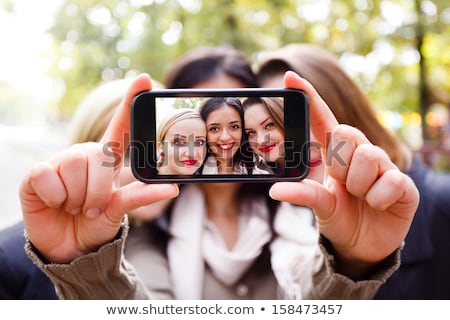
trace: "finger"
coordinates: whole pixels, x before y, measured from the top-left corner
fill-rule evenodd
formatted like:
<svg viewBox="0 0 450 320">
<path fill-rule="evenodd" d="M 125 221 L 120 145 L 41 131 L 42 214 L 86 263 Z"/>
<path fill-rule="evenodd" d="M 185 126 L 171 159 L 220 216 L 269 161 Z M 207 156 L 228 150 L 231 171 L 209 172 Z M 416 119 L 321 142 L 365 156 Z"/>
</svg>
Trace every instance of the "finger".
<svg viewBox="0 0 450 320">
<path fill-rule="evenodd" d="M 323 185 L 313 180 L 306 179 L 300 182 L 278 182 L 272 185 L 269 191 L 269 195 L 276 200 L 283 201 L 298 205 L 309 207 L 316 211 L 322 216 L 325 217 L 329 214 L 334 211 L 335 205 L 334 197 L 330 193 Z"/>
<path fill-rule="evenodd" d="M 22 203 L 22 210 L 26 213 L 31 213 L 39 211 L 46 208 L 58 208 L 63 204 L 67 197 L 66 189 L 54 167 L 49 162 L 44 162 L 36 165 L 31 169 L 29 174 L 23 181 L 20 188 L 20 196 Z"/>
<path fill-rule="evenodd" d="M 402 215 L 403 213 L 408 214 L 407 218 L 414 213 L 413 207 L 417 207 L 419 201 L 419 197 L 417 189 L 411 179 L 396 168 L 385 171 L 383 174 L 366 194 L 366 200 L 370 206 L 377 210 L 383 211 L 394 205 L 396 206 L 396 213 Z"/>
<path fill-rule="evenodd" d="M 284 82 L 286 88 L 290 88 L 302 90 L 307 94 L 310 105 L 310 127 L 313 134 L 323 146 L 327 147 L 327 140 L 326 136 L 327 132 L 331 132 L 338 124 L 338 122 L 331 111 L 328 106 L 309 82 L 292 71 L 288 71 L 285 75 Z"/>
<path fill-rule="evenodd" d="M 87 158 L 88 167 L 87 170 L 87 181 L 86 196 L 83 208 L 83 213 L 92 218 L 96 217 L 102 210 L 108 206 L 111 198 L 114 179 L 115 175 L 114 168 L 111 164 L 115 159 L 112 155 L 105 152 L 101 144 L 95 143 L 86 143 L 84 147 Z"/>
<path fill-rule="evenodd" d="M 105 149 L 108 148 L 114 155 L 116 159 L 115 164 L 116 168 L 120 166 L 123 160 L 125 151 L 129 143 L 130 119 L 130 112 L 131 104 L 135 96 L 141 92 L 148 90 L 151 90 L 151 81 L 148 74 L 141 74 L 133 81 L 115 113 L 100 142 L 105 144 Z"/>
<path fill-rule="evenodd" d="M 348 171 L 352 164 L 354 152 L 359 145 L 369 143 L 369 141 L 362 132 L 355 128 L 347 125 L 339 125 L 330 133 L 329 138 L 328 147 L 326 151 L 326 155 L 327 173 L 334 178 L 343 183 L 346 182 Z"/>
<path fill-rule="evenodd" d="M 109 218 L 113 221 L 121 221 L 124 213 L 129 212 L 143 206 L 145 206 L 156 202 L 162 200 L 170 199 L 178 196 L 179 192 L 178 188 L 176 184 L 147 184 L 137 181 L 115 190 L 110 205 L 106 211 L 110 216 Z"/>
<path fill-rule="evenodd" d="M 65 211 L 75 215 L 81 212 L 85 197 L 86 197 L 87 169 L 87 159 L 85 154 L 79 150 L 71 148 L 63 156 L 58 158 L 59 164 L 59 174 L 67 193 L 67 198 L 65 202 Z"/>
<path fill-rule="evenodd" d="M 346 187 L 349 192 L 356 197 L 364 199 L 367 193 L 371 190 L 372 186 L 385 171 L 396 168 L 392 163 L 384 150 L 376 146 L 368 144 L 360 144 L 355 150 L 352 157 L 351 164 L 349 168 L 346 180 Z"/>
</svg>

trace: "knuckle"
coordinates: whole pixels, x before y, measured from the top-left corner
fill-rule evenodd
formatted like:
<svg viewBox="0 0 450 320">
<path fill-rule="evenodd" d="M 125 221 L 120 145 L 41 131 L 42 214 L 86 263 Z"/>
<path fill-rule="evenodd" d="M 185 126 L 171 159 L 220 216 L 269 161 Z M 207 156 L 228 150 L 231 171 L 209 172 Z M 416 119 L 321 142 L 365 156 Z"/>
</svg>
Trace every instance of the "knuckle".
<svg viewBox="0 0 450 320">
<path fill-rule="evenodd" d="M 361 144 L 357 146 L 354 152 L 354 157 L 362 161 L 370 161 L 386 159 L 387 155 L 385 151 L 379 147 L 371 144 L 365 143 L 366 144 Z"/>
</svg>

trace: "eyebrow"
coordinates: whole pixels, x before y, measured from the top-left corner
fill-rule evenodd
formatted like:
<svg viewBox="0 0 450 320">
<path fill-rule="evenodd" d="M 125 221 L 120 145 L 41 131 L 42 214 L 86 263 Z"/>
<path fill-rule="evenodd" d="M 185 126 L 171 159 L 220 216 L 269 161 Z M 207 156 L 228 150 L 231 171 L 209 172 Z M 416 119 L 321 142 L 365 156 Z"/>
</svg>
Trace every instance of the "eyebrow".
<svg viewBox="0 0 450 320">
<path fill-rule="evenodd" d="M 185 138 L 186 140 L 186 136 L 185 135 L 175 134 L 171 136 L 173 137 L 171 138 Z M 206 136 L 194 136 L 195 139 L 197 139 L 201 138 L 206 139 Z M 189 136 L 191 136 L 190 134 Z"/>
<path fill-rule="evenodd" d="M 210 123 L 206 125 L 209 127 L 212 126 L 221 126 L 221 124 L 219 123 Z M 229 124 L 239 123 L 242 121 L 238 120 L 232 120 L 234 121 L 230 121 Z"/>
<path fill-rule="evenodd" d="M 273 120 L 272 119 L 270 116 L 268 117 L 261 122 L 260 121 L 259 126 L 261 126 L 266 122 L 269 120 Z M 245 130 L 245 131 L 249 131 L 254 130 L 254 129 L 250 127 L 246 127 Z"/>
<path fill-rule="evenodd" d="M 270 116 L 268 117 L 259 124 L 262 125 L 269 120 L 272 120 Z"/>
<path fill-rule="evenodd" d="M 187 138 L 185 137 L 187 136 L 183 135 L 176 133 L 177 134 L 173 134 L 172 137 L 172 138 L 176 138 L 180 137 L 183 138 Z"/>
</svg>

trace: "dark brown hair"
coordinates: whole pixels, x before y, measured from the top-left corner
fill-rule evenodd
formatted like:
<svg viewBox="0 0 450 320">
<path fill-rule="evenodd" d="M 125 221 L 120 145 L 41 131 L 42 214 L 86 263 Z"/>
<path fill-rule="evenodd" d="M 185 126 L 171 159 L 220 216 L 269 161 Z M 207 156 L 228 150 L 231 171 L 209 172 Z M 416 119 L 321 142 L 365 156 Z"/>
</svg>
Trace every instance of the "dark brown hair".
<svg viewBox="0 0 450 320">
<path fill-rule="evenodd" d="M 167 75 L 165 82 L 165 87 L 174 89 L 185 88 L 191 88 L 202 82 L 208 81 L 216 76 L 225 75 L 237 80 L 242 83 L 244 87 L 258 87 L 258 83 L 257 78 L 252 69 L 249 61 L 240 51 L 228 46 L 220 46 L 218 47 L 200 47 L 189 52 L 179 58 L 172 66 Z"/>
<path fill-rule="evenodd" d="M 293 71 L 310 82 L 331 109 L 339 123 L 346 124 L 357 128 L 362 131 L 371 142 L 385 150 L 393 162 L 402 170 L 406 170 L 406 161 L 401 141 L 390 131 L 381 124 L 376 115 L 375 110 L 366 95 L 356 82 L 350 77 L 340 65 L 337 58 L 323 49 L 311 44 L 290 44 L 282 48 L 269 53 L 261 63 L 257 74 L 261 83 L 268 81 L 271 77 L 280 75 L 289 70 Z"/>
</svg>

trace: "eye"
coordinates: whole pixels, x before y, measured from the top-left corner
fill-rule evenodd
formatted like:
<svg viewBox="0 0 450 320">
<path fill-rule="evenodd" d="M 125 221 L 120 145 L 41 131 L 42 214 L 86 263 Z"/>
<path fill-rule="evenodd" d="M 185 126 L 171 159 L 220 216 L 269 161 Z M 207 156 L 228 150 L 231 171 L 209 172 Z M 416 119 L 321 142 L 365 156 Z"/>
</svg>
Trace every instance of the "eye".
<svg viewBox="0 0 450 320">
<path fill-rule="evenodd" d="M 256 134 L 256 132 L 254 131 L 247 131 L 247 135 L 250 139 L 250 137 L 254 137 Z"/>
<path fill-rule="evenodd" d="M 212 133 L 217 133 L 219 130 L 219 128 L 217 127 L 211 127 L 207 130 Z"/>
<path fill-rule="evenodd" d="M 265 126 L 266 131 L 267 130 L 270 130 L 274 128 L 275 126 L 276 125 L 272 122 L 271 122 L 269 123 Z"/>
<path fill-rule="evenodd" d="M 194 142 L 195 147 L 201 147 L 205 145 L 206 141 L 204 140 L 198 140 Z"/>
<path fill-rule="evenodd" d="M 172 143 L 172 145 L 178 147 L 182 147 L 186 145 L 187 143 L 187 142 L 180 139 L 174 139 Z"/>
<path fill-rule="evenodd" d="M 240 125 L 238 124 L 232 124 L 230 128 L 235 131 L 240 129 Z"/>
</svg>

